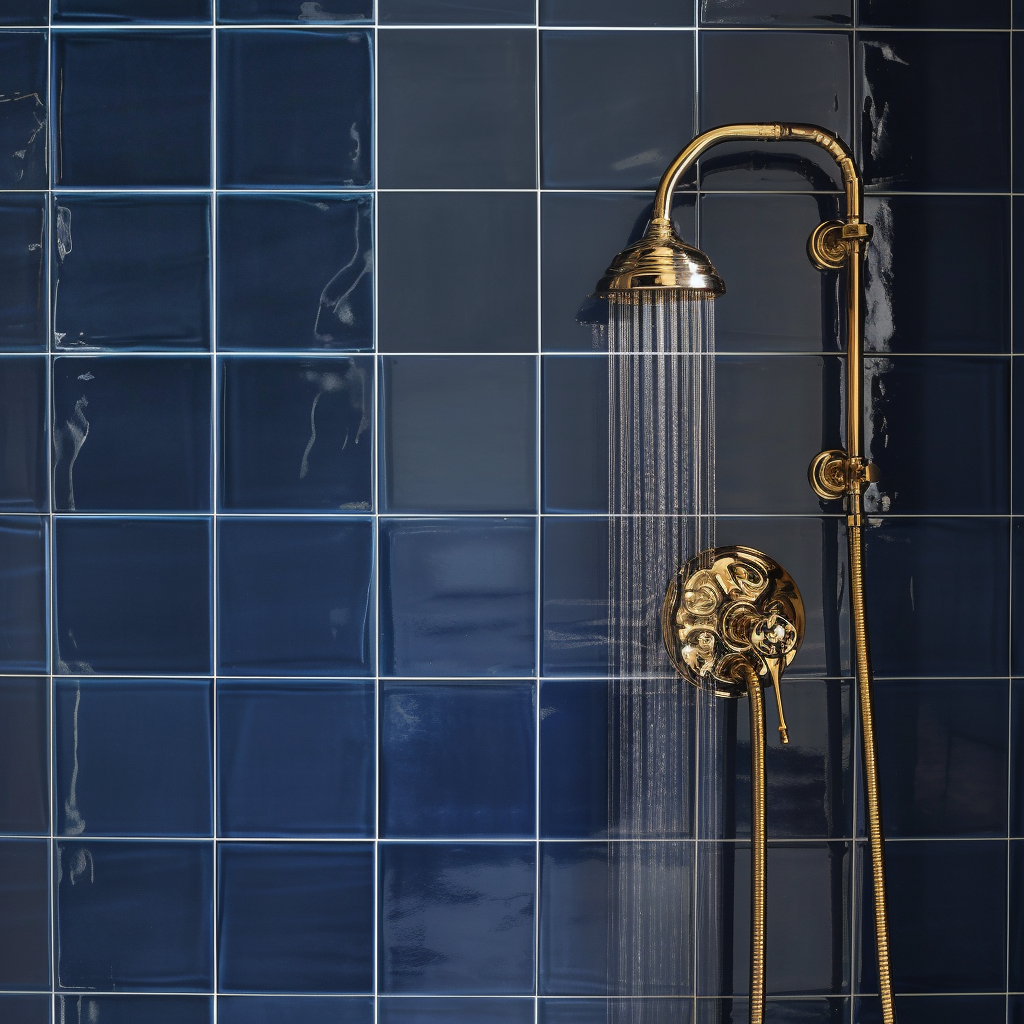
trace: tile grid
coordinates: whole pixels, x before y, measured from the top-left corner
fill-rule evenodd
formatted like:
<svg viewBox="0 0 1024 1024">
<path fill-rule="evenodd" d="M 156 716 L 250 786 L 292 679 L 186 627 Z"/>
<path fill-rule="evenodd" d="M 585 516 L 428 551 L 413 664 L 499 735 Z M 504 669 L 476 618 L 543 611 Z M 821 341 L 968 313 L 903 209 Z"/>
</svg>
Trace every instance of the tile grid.
<svg viewBox="0 0 1024 1024">
<path fill-rule="evenodd" d="M 1010 355 L 1008 426 L 1009 434 L 1009 462 L 1007 469 L 1009 480 L 1009 513 L 1006 525 L 1008 536 L 1008 619 L 1009 623 L 1007 657 L 1007 768 L 1006 915 L 1006 955 L 1004 979 L 1006 1024 L 1012 1024 L 1010 985 L 1012 939 L 1012 857 L 1013 811 L 1012 807 L 1014 751 L 1013 720 L 1013 614 L 1014 596 L 1013 575 L 1014 519 L 1013 439 L 1015 359 Z M 1014 313 L 1014 242 L 1015 238 L 1014 205 L 1012 198 L 1009 203 L 1009 279 L 1011 283 L 1009 299 L 1009 333 L 1011 354 L 1016 352 Z M 1011 191 L 1014 187 L 1014 91 L 1014 38 L 1011 31 L 1009 51 L 1009 105 L 1010 147 L 1009 166 Z M 1014 0 L 1008 0 L 1011 30 L 1014 24 L 1013 14 Z"/>
<path fill-rule="evenodd" d="M 220 846 L 218 721 L 219 707 L 219 562 L 218 558 L 219 528 L 218 518 L 220 487 L 220 417 L 218 291 L 218 147 L 217 143 L 218 94 L 219 88 L 217 68 L 218 56 L 217 34 L 215 26 L 211 31 L 211 80 L 210 227 L 211 233 L 210 350 L 212 402 L 211 459 L 211 663 L 213 709 L 212 718 L 212 816 L 212 941 L 212 1024 L 219 1024 L 220 959 L 219 954 Z"/>
</svg>

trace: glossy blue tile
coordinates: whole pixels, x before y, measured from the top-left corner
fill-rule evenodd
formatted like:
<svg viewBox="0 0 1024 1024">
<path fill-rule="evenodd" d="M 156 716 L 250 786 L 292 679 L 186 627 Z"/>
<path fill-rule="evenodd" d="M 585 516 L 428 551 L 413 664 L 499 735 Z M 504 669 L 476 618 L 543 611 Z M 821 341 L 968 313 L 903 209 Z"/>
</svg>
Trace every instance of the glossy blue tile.
<svg viewBox="0 0 1024 1024">
<path fill-rule="evenodd" d="M 210 671 L 211 612 L 210 597 L 210 522 L 202 519 L 63 519 L 55 521 L 54 606 L 54 653 L 61 673 L 130 673 L 137 672 L 202 674 Z"/>
<path fill-rule="evenodd" d="M 88 678 L 55 680 L 54 688 L 54 761 L 56 833 L 65 836 L 200 836 L 212 834 L 213 720 L 212 688 L 209 681 L 136 680 L 103 680 Z"/>
<path fill-rule="evenodd" d="M 850 1020 L 849 999 L 836 997 L 810 998 L 805 997 L 799 1000 L 789 1000 L 774 998 L 766 1001 L 764 1019 L 767 1024 L 843 1024 Z M 696 1024 L 745 1024 L 749 1019 L 749 1002 L 745 997 L 721 999 L 702 999 L 697 1001 Z"/>
<path fill-rule="evenodd" d="M 729 31 L 701 33 L 699 121 L 702 130 L 728 123 L 784 120 L 819 124 L 852 145 L 851 86 L 852 38 L 849 33 Z M 701 161 L 701 183 L 706 188 L 825 190 L 840 187 L 842 181 L 833 159 L 811 144 L 775 143 L 727 143 L 717 147 Z"/>
<path fill-rule="evenodd" d="M 534 188 L 536 184 L 535 96 L 536 86 L 536 35 L 531 29 L 443 30 L 431 31 L 397 30 L 379 34 L 378 107 L 378 150 L 380 185 L 387 188 Z"/>
<path fill-rule="evenodd" d="M 222 680 L 218 685 L 218 833 L 224 836 L 301 836 L 368 837 L 374 835 L 375 771 L 374 691 L 372 683 L 334 682 L 267 682 Z"/>
<path fill-rule="evenodd" d="M 1009 38 L 1003 33 L 882 33 L 858 35 L 857 102 L 861 111 L 862 159 L 866 187 L 891 191 L 1008 191 L 1010 183 L 1009 98 Z M 951 159 L 947 127 L 957 123 L 957 146 L 972 154 L 969 160 Z"/>
<path fill-rule="evenodd" d="M 61 841 L 55 847 L 56 980 L 58 988 L 106 991 L 210 991 L 213 984 L 212 918 L 213 896 L 213 843 L 161 841 Z"/>
<path fill-rule="evenodd" d="M 222 991 L 339 993 L 371 991 L 373 986 L 373 844 L 331 843 L 246 844 L 220 843 L 218 850 L 219 917 L 218 984 Z"/>
<path fill-rule="evenodd" d="M 381 523 L 381 673 L 387 675 L 432 676 L 521 676 L 534 674 L 536 533 L 533 520 L 526 519 L 386 520 Z"/>
<path fill-rule="evenodd" d="M 46 349 L 46 243 L 46 201 L 44 196 L 7 194 L 0 199 L 0 274 L 6 283 L 0 299 L 0 348 L 7 351 Z"/>
<path fill-rule="evenodd" d="M 798 26 L 822 27 L 832 25 L 842 26 L 852 24 L 853 0 L 777 0 L 769 5 L 761 3 L 757 0 L 700 0 L 700 25 L 705 26 L 727 25 L 767 27 Z"/>
<path fill-rule="evenodd" d="M 347 30 L 229 30 L 217 32 L 218 126 L 218 180 L 221 187 L 364 187 L 371 181 L 372 41 L 368 32 Z"/>
<path fill-rule="evenodd" d="M 966 1020 L 980 1024 L 1004 1024 L 1007 1020 L 1007 999 L 1004 995 L 903 996 L 896 995 L 895 1006 L 901 1024 L 954 1024 Z M 856 1000 L 855 1017 L 858 1024 L 881 1024 L 882 1019 L 880 1003 L 877 997 L 863 997 Z M 1012 1014 L 1013 997 L 1010 997 L 1010 1024 L 1015 1024 Z"/>
<path fill-rule="evenodd" d="M 646 998 L 642 1002 L 627 999 L 581 998 L 564 998 L 538 1000 L 538 1024 L 602 1024 L 609 1019 L 620 1019 L 629 1020 L 631 1015 L 642 1018 L 648 1014 L 654 1019 L 665 1024 L 692 1024 L 694 1000 L 684 998 L 657 1000 Z"/>
<path fill-rule="evenodd" d="M 103 512 L 122 511 L 209 511 L 211 507 L 211 370 L 209 358 L 106 357 L 102 358 L 58 357 L 53 360 L 53 391 L 52 395 L 54 507 L 59 511 Z"/>
<path fill-rule="evenodd" d="M 7 1024 L 51 1024 L 51 997 L 47 995 L 11 994 L 0 994 L 0 1015 Z"/>
<path fill-rule="evenodd" d="M 45 126 L 47 119 L 47 46 L 46 33 L 42 31 L 0 31 L 0 94 L 6 99 L 0 120 L 0 190 L 46 189 L 48 180 L 48 170 Z"/>
<path fill-rule="evenodd" d="M 373 392 L 374 369 L 372 357 L 299 359 L 237 357 L 220 360 L 220 504 L 223 509 L 242 511 L 368 511 L 372 506 Z"/>
<path fill-rule="evenodd" d="M 535 850 L 533 843 L 432 844 L 388 844 L 381 847 L 380 883 L 381 891 L 379 984 L 381 993 L 530 995 L 534 987 Z"/>
<path fill-rule="evenodd" d="M 1019 192 L 1024 190 L 1024 171 L 1020 166 L 1022 158 L 1022 133 L 1024 133 L 1024 117 L 1020 108 L 1021 104 L 1018 98 L 1015 111 L 1011 107 L 1012 117 L 1014 169 L 1012 179 L 1013 190 Z M 1024 58 L 1024 42 L 1019 35 L 1012 35 L 1011 64 L 1019 69 Z M 1024 28 L 1024 6 L 1018 8 L 1018 0 L 1014 0 L 1014 25 L 1017 29 Z M 1018 80 L 1012 94 L 1020 95 L 1020 84 Z"/>
<path fill-rule="evenodd" d="M 371 641 L 373 601 L 373 524 L 370 520 L 283 519 L 221 519 L 219 527 L 219 661 L 221 673 L 237 675 L 371 675 L 373 660 Z"/>
<path fill-rule="evenodd" d="M 211 0 L 157 0 L 149 3 L 142 8 L 131 0 L 53 0 L 52 20 L 54 24 L 180 23 L 210 22 L 212 17 Z"/>
<path fill-rule="evenodd" d="M 392 357 L 382 360 L 382 422 L 381 456 L 382 506 L 387 511 L 424 512 L 532 512 L 536 510 L 536 423 L 537 361 L 535 357 L 452 356 L 448 357 Z"/>
<path fill-rule="evenodd" d="M 495 24 L 534 24 L 536 5 L 535 0 L 379 0 L 378 24 L 465 24 L 472 25 Z"/>
<path fill-rule="evenodd" d="M 385 352 L 535 352 L 537 348 L 537 252 L 536 197 L 533 193 L 437 192 L 381 193 L 378 232 L 380 242 L 378 348 Z M 469 236 L 487 237 L 486 245 L 465 245 Z M 444 273 L 423 273 L 429 266 L 444 267 Z M 433 31 L 417 30 L 416 35 L 434 35 Z"/>
<path fill-rule="evenodd" d="M 1019 840 L 1010 842 L 1009 940 L 1009 974 L 1007 980 L 1007 987 L 1018 992 L 1024 985 L 1024 908 L 1024 849 L 1024 842 Z M 1018 1015 L 1024 1013 L 1024 1006 L 1014 1007 Z"/>
<path fill-rule="evenodd" d="M 218 197 L 218 258 L 217 277 L 219 349 L 322 349 L 361 350 L 373 347 L 373 201 L 371 196 L 342 197 L 323 195 L 262 196 L 222 194 Z"/>
<path fill-rule="evenodd" d="M 49 720 L 47 680 L 42 677 L 7 677 L 0 679 L 0 797 L 0 834 L 24 833 L 45 834 L 49 832 L 49 815 L 47 755 Z"/>
<path fill-rule="evenodd" d="M 382 998 L 379 1002 L 379 1024 L 481 1024 L 535 1024 L 535 1001 L 529 998 L 505 999 L 494 997 L 463 997 L 455 998 L 431 997 L 427 998 Z"/>
<path fill-rule="evenodd" d="M 1011 684 L 1011 723 L 1010 756 L 1010 818 L 1009 825 L 1010 835 L 1024 836 L 1024 680 L 1014 680 Z"/>
<path fill-rule="evenodd" d="M 213 1000 L 209 997 L 197 996 L 141 995 L 57 995 L 55 1001 L 57 1020 L 76 1021 L 101 1021 L 105 1024 L 131 1024 L 142 1019 L 148 1024 L 213 1024 Z"/>
<path fill-rule="evenodd" d="M 204 350 L 210 347 L 210 205 L 206 196 L 91 196 L 66 194 L 55 198 L 53 211 L 56 251 L 52 254 L 54 346 L 61 349 L 84 348 L 162 350 Z"/>
<path fill-rule="evenodd" d="M 541 176 L 545 188 L 653 188 L 670 161 L 693 134 L 694 64 L 693 33 L 560 31 L 541 34 Z M 631 75 L 629 89 L 623 89 L 621 75 L 608 73 L 609 68 L 624 69 L 656 66 L 658 75 Z"/>
<path fill-rule="evenodd" d="M 1024 1021 L 1024 996 L 1010 996 L 1007 1000 L 1007 1024 L 1022 1024 Z"/>
<path fill-rule="evenodd" d="M 532 838 L 535 831 L 535 695 L 533 683 L 489 682 L 475 683 L 381 683 L 381 834 L 388 837 L 437 838 Z"/>
<path fill-rule="evenodd" d="M 627 6 L 612 0 L 539 0 L 540 25 L 597 27 L 626 26 L 674 27 L 693 25 L 692 5 L 674 0 L 634 0 Z"/>
<path fill-rule="evenodd" d="M 49 843 L 45 840 L 0 840 L 0 989 L 29 990 L 46 990 L 50 987 L 48 880 Z"/>
<path fill-rule="evenodd" d="M 1010 28 L 1010 6 L 1003 0 L 983 0 L 979 3 L 965 4 L 951 0 L 886 0 L 859 0 L 858 15 L 858 25 L 863 26 L 918 28 L 950 28 L 991 29 Z"/>
<path fill-rule="evenodd" d="M 24 516 L 0 516 L 0 632 L 5 637 L 0 652 L 0 670 L 15 673 L 47 671 L 48 586 L 47 561 L 48 532 L 46 519 Z"/>
<path fill-rule="evenodd" d="M 372 999 L 355 997 L 284 997 L 220 996 L 217 1001 L 217 1024 L 374 1024 L 374 1003 Z"/>
<path fill-rule="evenodd" d="M 373 21 L 373 0 L 320 0 L 316 2 L 301 2 L 297 0 L 217 0 L 217 18 L 220 23 L 242 23 L 251 22 L 263 24 L 279 22 L 313 24 L 317 23 L 362 22 Z"/>
<path fill-rule="evenodd" d="M 46 26 L 49 16 L 49 0 L 10 0 L 0 12 L 0 25 L 35 25 Z"/>
<path fill-rule="evenodd" d="M 0 448 L 4 453 L 4 472 L 0 477 L 0 510 L 11 512 L 48 511 L 48 495 L 46 460 L 47 432 L 46 357 L 23 357 L 8 357 L 0 359 Z"/>
<path fill-rule="evenodd" d="M 1024 675 L 1024 636 L 1021 632 L 1021 615 L 1019 595 L 1024 593 L 1024 535 L 1024 522 L 1014 519 L 1012 527 L 1013 546 L 1012 577 L 1012 592 L 1016 600 L 1011 623 L 1011 639 L 1010 670 L 1014 675 Z"/>
<path fill-rule="evenodd" d="M 53 147 L 55 184 L 80 187 L 101 186 L 208 186 L 210 182 L 211 32 L 170 30 L 157 32 L 136 31 L 54 32 L 53 77 L 61 86 L 54 89 Z"/>
</svg>

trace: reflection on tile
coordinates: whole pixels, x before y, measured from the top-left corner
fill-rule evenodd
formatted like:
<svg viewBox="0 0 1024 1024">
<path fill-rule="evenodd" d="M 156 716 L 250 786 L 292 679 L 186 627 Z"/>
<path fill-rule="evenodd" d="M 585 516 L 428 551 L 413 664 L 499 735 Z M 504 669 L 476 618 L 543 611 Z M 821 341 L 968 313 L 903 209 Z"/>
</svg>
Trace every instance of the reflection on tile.
<svg viewBox="0 0 1024 1024">
<path fill-rule="evenodd" d="M 534 188 L 536 183 L 535 122 L 536 38 L 533 30 L 440 30 L 433 31 L 393 30 L 379 35 L 378 104 L 378 144 L 380 184 L 387 188 Z"/>
<path fill-rule="evenodd" d="M 52 24 L 87 24 L 209 22 L 212 16 L 211 0 L 152 0 L 142 7 L 130 0 L 53 0 Z"/>
<path fill-rule="evenodd" d="M 368 520 L 286 519 L 220 519 L 218 540 L 219 578 L 219 660 L 221 673 L 236 675 L 366 675 L 372 673 L 373 660 L 371 640 L 373 597 L 373 522 Z"/>
<path fill-rule="evenodd" d="M 88 842 L 61 840 L 55 847 L 56 982 L 59 988 L 106 990 L 208 991 L 212 989 L 212 957 L 213 843 L 158 841 L 100 841 Z"/>
<path fill-rule="evenodd" d="M 688 26 L 693 24 L 692 5 L 674 0 L 633 0 L 627 5 L 611 0 L 539 0 L 540 25 L 601 27 L 610 26 L 640 26 L 663 27 Z"/>
<path fill-rule="evenodd" d="M 1010 834 L 1016 836 L 1024 836 L 1024 680 L 1014 680 L 1011 684 L 1011 706 L 1012 716 L 1010 748 Z"/>
<path fill-rule="evenodd" d="M 374 737 L 374 694 L 372 683 L 291 681 L 284 683 L 221 680 L 218 685 L 218 834 L 225 836 L 309 836 L 362 837 L 373 836 L 375 764 Z"/>
<path fill-rule="evenodd" d="M 25 833 L 44 834 L 49 832 L 48 761 L 48 685 L 44 677 L 7 677 L 0 679 L 0 781 L 0 834 Z"/>
<path fill-rule="evenodd" d="M 541 34 L 541 122 L 543 186 L 553 188 L 653 188 L 670 160 L 693 133 L 693 95 L 694 57 L 691 34 L 636 32 L 546 32 Z M 627 91 L 622 88 L 619 76 L 607 73 L 609 68 L 634 68 L 658 67 L 658 75 L 634 76 Z"/>
<path fill-rule="evenodd" d="M 239 357 L 220 360 L 221 424 L 220 448 L 221 508 L 240 511 L 368 511 L 372 506 L 373 392 L 374 367 L 371 357 L 298 359 Z"/>
<path fill-rule="evenodd" d="M 474 25 L 493 24 L 534 24 L 536 0 L 379 0 L 378 24 L 470 24 Z"/>
<path fill-rule="evenodd" d="M 700 0 L 700 25 L 728 25 L 765 27 L 782 26 L 804 26 L 823 27 L 829 25 L 848 25 L 852 23 L 852 0 L 777 0 L 769 6 L 755 0 Z"/>
<path fill-rule="evenodd" d="M 220 843 L 218 849 L 219 923 L 219 988 L 227 992 L 367 992 L 373 989 L 373 845 L 366 843 L 293 843 L 286 844 Z"/>
<path fill-rule="evenodd" d="M 381 193 L 379 217 L 379 351 L 392 352 L 535 352 L 537 348 L 537 259 L 536 196 L 532 193 L 408 193 Z M 467 237 L 487 238 L 486 245 L 466 245 Z M 427 272 L 428 267 L 443 268 L 443 273 Z M 418 30 L 417 36 L 437 34 Z"/>
<path fill-rule="evenodd" d="M 46 349 L 46 202 L 44 196 L 7 194 L 0 199 L 0 276 L 5 282 L 0 299 L 0 349 L 7 351 Z"/>
<path fill-rule="evenodd" d="M 212 834 L 212 691 L 209 681 L 133 680 L 104 680 L 88 678 L 55 680 L 54 699 L 54 760 L 56 832 L 64 836 L 199 836 Z"/>
<path fill-rule="evenodd" d="M 534 1024 L 535 1018 L 534 1002 L 532 998 L 504 999 L 494 997 L 424 998 L 385 998 L 379 1001 L 379 1024 L 478 1024 L 484 1020 L 489 1024 Z"/>
<path fill-rule="evenodd" d="M 5 638 L 0 650 L 0 670 L 13 673 L 46 672 L 48 663 L 47 645 L 48 609 L 47 562 L 48 531 L 46 519 L 26 516 L 2 516 L 0 520 L 0 633 Z"/>
<path fill-rule="evenodd" d="M 805 998 L 798 1000 L 772 999 L 766 1000 L 764 1020 L 768 1024 L 837 1024 L 850 1019 L 849 1000 L 844 998 Z M 725 999 L 701 999 L 697 1001 L 697 1024 L 745 1024 L 749 1019 L 749 1001 L 741 997 Z"/>
<path fill-rule="evenodd" d="M 533 519 L 446 520 L 382 521 L 380 560 L 381 590 L 381 673 L 387 675 L 438 676 L 521 676 L 534 674 L 536 537 Z"/>
<path fill-rule="evenodd" d="M 221 187 L 337 186 L 364 187 L 371 181 L 372 40 L 366 31 L 228 30 L 217 32 L 218 122 L 218 177 Z"/>
<path fill-rule="evenodd" d="M 1007 1000 L 1003 995 L 905 996 L 896 995 L 895 1006 L 900 1024 L 955 1024 L 967 1020 L 975 1024 L 1006 1024 Z M 881 1007 L 877 997 L 861 997 L 856 1000 L 855 1019 L 860 1024 L 881 1024 Z M 1012 1015 L 1013 997 L 1010 997 L 1010 1024 L 1019 1024 Z"/>
<path fill-rule="evenodd" d="M 148 1024 L 213 1024 L 213 999 L 202 996 L 102 995 L 88 994 L 84 995 L 58 995 L 55 1002 L 58 1019 L 69 1021 L 100 1021 L 104 1024 L 131 1024 L 143 1020 Z"/>
<path fill-rule="evenodd" d="M 859 0 L 858 25 L 865 26 L 920 28 L 954 28 L 991 29 L 1010 28 L 1010 8 L 1004 0 L 982 0 L 976 3 L 966 4 L 953 0 Z"/>
<path fill-rule="evenodd" d="M 374 1001 L 370 998 L 348 997 L 282 997 L 220 996 L 217 1000 L 217 1024 L 374 1024 Z"/>
<path fill-rule="evenodd" d="M 201 674 L 210 672 L 211 609 L 210 604 L 210 521 L 184 518 L 135 520 L 113 519 L 55 519 L 54 610 L 54 654 L 61 674 L 152 672 L 166 674 Z"/>
<path fill-rule="evenodd" d="M 0 993 L 0 1015 L 7 1024 L 51 1024 L 51 999 L 50 995 L 8 994 Z M 183 1022 L 183 1024 L 191 1024 L 191 1022 Z"/>
<path fill-rule="evenodd" d="M 48 842 L 44 840 L 1 840 L 0 845 L 0 988 L 19 990 L 46 990 L 49 986 Z"/>
<path fill-rule="evenodd" d="M 0 25 L 37 25 L 46 26 L 49 16 L 49 0 L 8 0 L 0 11 Z"/>
<path fill-rule="evenodd" d="M 48 511 L 47 460 L 46 358 L 30 356 L 26 357 L 9 357 L 0 359 L 0 449 L 4 453 L 3 472 L 0 476 L 0 510 L 11 512 Z"/>
<path fill-rule="evenodd" d="M 387 511 L 446 512 L 531 512 L 536 510 L 536 357 L 453 356 L 449 357 L 393 357 L 382 360 L 382 406 L 383 434 L 380 444 L 381 457 L 382 505 Z"/>
<path fill-rule="evenodd" d="M 283 23 L 328 24 L 367 22 L 373 20 L 373 0 L 321 0 L 311 3 L 294 0 L 217 0 L 217 18 L 219 23 L 240 23 L 253 22 L 263 24 L 279 22 Z"/>
<path fill-rule="evenodd" d="M 625 999 L 607 999 L 590 997 L 583 999 L 562 998 L 554 999 L 542 999 L 538 1001 L 538 1024 L 605 1024 L 606 1020 L 640 1018 L 649 1013 L 652 1019 L 668 1024 L 691 1024 L 693 1017 L 693 1000 L 683 998 L 656 1000 L 645 998 L 643 1002 Z"/>
<path fill-rule="evenodd" d="M 56 251 L 52 254 L 53 294 L 53 339 L 57 348 L 174 349 L 208 349 L 210 344 L 210 208 L 207 196 L 147 196 L 143 197 L 62 195 L 55 197 L 53 211 Z"/>
<path fill-rule="evenodd" d="M 326 349 L 359 350 L 373 347 L 373 204 L 372 196 L 343 197 L 322 195 L 261 196 L 222 194 L 218 197 L 218 349 Z"/>
<path fill-rule="evenodd" d="M 60 357 L 53 359 L 53 446 L 54 508 L 59 511 L 209 511 L 211 506 L 211 371 L 209 358 L 173 358 L 128 357 L 96 358 Z"/>
<path fill-rule="evenodd" d="M 47 33 L 40 31 L 21 32 L 0 32 L 0 95 L 6 97 L 0 115 L 0 190 L 46 189 L 48 176 L 46 123 L 47 119 Z M 8 20 L 0 15 L 2 21 Z"/>
<path fill-rule="evenodd" d="M 56 93 L 53 135 L 55 184 L 69 186 L 209 186 L 210 178 L 211 32 L 169 30 L 155 33 L 146 31 L 54 32 L 53 75 L 62 85 Z M 129 91 L 124 88 L 125 81 L 133 84 Z"/>
<path fill-rule="evenodd" d="M 380 881 L 381 895 L 379 982 L 381 993 L 529 995 L 533 990 L 535 879 L 535 849 L 533 843 L 435 844 L 389 844 L 381 847 Z"/>
</svg>

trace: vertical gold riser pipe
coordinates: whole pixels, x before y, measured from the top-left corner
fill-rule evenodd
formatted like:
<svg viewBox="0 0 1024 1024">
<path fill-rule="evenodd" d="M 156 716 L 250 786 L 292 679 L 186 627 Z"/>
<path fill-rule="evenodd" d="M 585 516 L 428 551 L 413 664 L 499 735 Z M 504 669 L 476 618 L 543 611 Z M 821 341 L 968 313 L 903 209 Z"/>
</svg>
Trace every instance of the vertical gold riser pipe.
<svg viewBox="0 0 1024 1024">
<path fill-rule="evenodd" d="M 748 677 L 748 686 L 751 744 L 751 935 L 749 1024 L 763 1024 L 765 1011 L 766 912 L 767 904 L 767 845 L 765 761 L 766 731 L 763 693 L 759 678 L 752 671 Z"/>
</svg>

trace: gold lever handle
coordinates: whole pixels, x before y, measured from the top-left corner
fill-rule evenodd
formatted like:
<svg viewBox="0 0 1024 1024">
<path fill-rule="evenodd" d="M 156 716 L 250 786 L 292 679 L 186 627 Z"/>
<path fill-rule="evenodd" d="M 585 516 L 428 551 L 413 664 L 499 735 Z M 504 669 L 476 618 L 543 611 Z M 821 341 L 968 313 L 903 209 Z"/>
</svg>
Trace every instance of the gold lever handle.
<svg viewBox="0 0 1024 1024">
<path fill-rule="evenodd" d="M 779 733 L 783 744 L 789 744 L 788 727 L 785 718 L 780 684 L 783 670 L 788 663 L 799 642 L 796 627 L 776 608 L 772 608 L 767 615 L 759 620 L 753 627 L 751 633 L 751 646 L 761 657 L 774 688 L 779 718 Z"/>
</svg>

